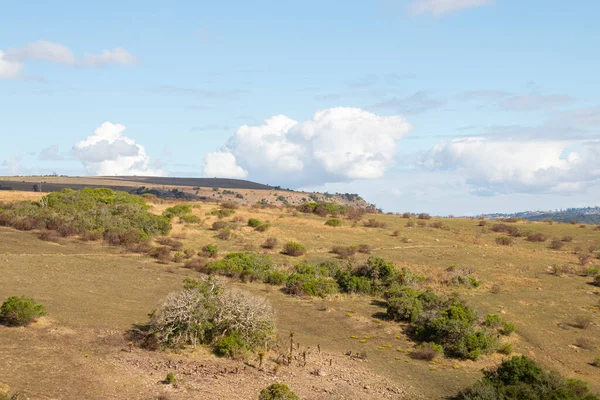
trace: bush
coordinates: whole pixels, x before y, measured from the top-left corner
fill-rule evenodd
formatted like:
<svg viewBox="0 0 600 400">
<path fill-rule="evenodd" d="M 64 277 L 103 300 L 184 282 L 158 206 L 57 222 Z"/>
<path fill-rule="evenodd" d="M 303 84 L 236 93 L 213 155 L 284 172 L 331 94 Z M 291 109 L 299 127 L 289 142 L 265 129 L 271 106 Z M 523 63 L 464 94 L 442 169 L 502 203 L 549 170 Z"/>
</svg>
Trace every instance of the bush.
<svg viewBox="0 0 600 400">
<path fill-rule="evenodd" d="M 212 277 L 197 280 L 188 278 L 183 291 L 170 294 L 151 315 L 149 336 L 153 337 L 160 345 L 167 347 L 178 347 L 186 345 L 210 344 L 215 345 L 225 336 L 235 337 L 236 341 L 246 348 L 251 350 L 263 345 L 272 339 L 275 328 L 275 320 L 273 311 L 265 299 L 257 297 L 245 292 L 228 290 Z M 221 345 L 220 350 L 228 347 Z"/>
<path fill-rule="evenodd" d="M 208 263 L 206 259 L 191 259 L 193 260 L 189 260 L 184 264 L 184 268 L 191 269 L 197 272 L 204 273 L 208 273 L 207 263 L 208 265 Z"/>
<path fill-rule="evenodd" d="M 499 233 L 508 231 L 509 226 L 505 224 L 493 224 L 490 228 L 493 232 L 497 232 Z"/>
<path fill-rule="evenodd" d="M 306 253 L 306 249 L 305 248 L 302 244 L 295 242 L 292 241 L 285 244 L 282 252 L 287 255 L 296 257 L 304 255 Z"/>
<path fill-rule="evenodd" d="M 191 224 L 198 224 L 202 221 L 201 220 L 198 216 L 190 215 L 185 215 L 180 217 L 180 222 Z"/>
<path fill-rule="evenodd" d="M 44 229 L 38 233 L 38 238 L 45 241 L 54 242 L 58 242 L 60 237 L 59 233 L 55 231 L 49 230 Z"/>
<path fill-rule="evenodd" d="M 261 247 L 267 249 L 271 249 L 275 248 L 278 244 L 278 240 L 276 238 L 270 237 L 271 238 L 267 238 L 263 244 L 262 243 Z"/>
<path fill-rule="evenodd" d="M 564 236 L 562 239 L 563 242 L 572 242 L 573 238 L 572 236 Z"/>
<path fill-rule="evenodd" d="M 499 346 L 497 352 L 501 354 L 508 355 L 512 354 L 513 352 L 513 348 L 512 344 L 508 343 L 504 343 Z"/>
<path fill-rule="evenodd" d="M 239 205 L 233 202 L 224 202 L 220 204 L 220 207 L 225 210 L 235 210 L 239 208 Z"/>
<path fill-rule="evenodd" d="M 505 236 L 500 236 L 495 239 L 495 243 L 499 245 L 506 246 L 511 246 L 513 243 L 513 239 L 510 238 Z"/>
<path fill-rule="evenodd" d="M 442 221 L 437 221 L 430 223 L 429 227 L 430 226 L 432 228 L 445 230 L 449 230 L 449 227 Z"/>
<path fill-rule="evenodd" d="M 269 256 L 248 252 L 240 252 L 236 253 L 229 253 L 221 260 L 211 263 L 208 267 L 209 273 L 239 278 L 245 281 L 247 280 L 252 281 L 256 280 L 263 281 L 273 268 L 274 264 Z"/>
<path fill-rule="evenodd" d="M 217 231 L 228 227 L 229 225 L 227 222 L 223 221 L 215 221 L 212 225 L 212 229 Z"/>
<path fill-rule="evenodd" d="M 596 286 L 600 287 L 600 275 L 597 275 L 594 279 L 593 284 Z"/>
<path fill-rule="evenodd" d="M 459 400 L 480 400 L 485 399 L 496 400 L 505 399 L 509 400 L 526 399 L 565 399 L 574 400 L 578 399 L 597 400 L 596 396 L 592 395 L 584 382 L 576 380 L 566 380 L 554 372 L 546 372 L 532 360 L 525 356 L 521 356 L 505 360 L 496 369 L 486 370 L 482 379 L 450 399 Z"/>
<path fill-rule="evenodd" d="M 363 221 L 363 225 L 364 227 L 377 228 L 385 228 L 386 226 L 386 224 L 382 222 L 380 222 L 375 219 L 371 219 Z"/>
<path fill-rule="evenodd" d="M 345 259 L 347 259 L 353 257 L 358 251 L 358 246 L 334 246 L 331 251 L 332 253 L 337 254 L 340 258 Z"/>
<path fill-rule="evenodd" d="M 167 208 L 163 213 L 163 216 L 169 218 L 170 220 L 177 216 L 178 217 L 182 217 L 191 214 L 192 210 L 192 206 L 190 205 L 184 204 L 180 204 L 175 206 Z"/>
<path fill-rule="evenodd" d="M 334 279 L 323 277 L 317 277 L 314 275 L 304 273 L 294 273 L 288 276 L 285 289 L 286 293 L 297 296 L 315 296 L 323 298 L 327 296 L 338 292 L 338 285 Z"/>
<path fill-rule="evenodd" d="M 370 245 L 366 244 L 359 244 L 358 247 L 358 252 L 360 253 L 367 254 L 371 254 L 372 250 Z"/>
<path fill-rule="evenodd" d="M 600 368 L 600 357 L 596 357 L 594 361 L 591 364 L 592 366 Z"/>
<path fill-rule="evenodd" d="M 270 228 L 270 224 L 265 224 L 267 223 L 263 224 L 262 224 L 256 227 L 255 230 L 259 232 L 265 232 Z"/>
<path fill-rule="evenodd" d="M 217 216 L 217 218 L 221 219 L 226 218 L 232 215 L 236 212 L 235 209 L 220 209 L 216 210 L 212 210 L 214 211 L 210 212 L 210 215 Z"/>
<path fill-rule="evenodd" d="M 158 246 L 160 247 L 155 247 L 151 249 L 148 253 L 150 256 L 157 259 L 159 263 L 169 263 L 171 260 L 171 250 L 169 247 L 165 246 Z"/>
<path fill-rule="evenodd" d="M 431 361 L 443 353 L 443 347 L 437 344 L 428 342 L 425 342 L 416 347 L 416 349 L 411 353 L 411 357 L 417 359 L 422 360 Z"/>
<path fill-rule="evenodd" d="M 262 223 L 261 221 L 255 218 L 250 218 L 248 221 L 248 226 L 255 228 L 256 228 L 263 224 Z"/>
<path fill-rule="evenodd" d="M 423 228 L 427 226 L 427 224 L 424 220 L 421 220 L 417 221 L 417 226 L 421 228 Z"/>
<path fill-rule="evenodd" d="M 548 238 L 544 235 L 540 233 L 530 233 L 532 234 L 528 234 L 526 240 L 532 242 L 545 242 L 547 239 Z"/>
<path fill-rule="evenodd" d="M 415 226 L 415 222 L 411 220 L 407 221 L 407 222 L 405 226 L 411 228 Z"/>
<path fill-rule="evenodd" d="M 217 256 L 218 250 L 217 245 L 213 244 L 209 244 L 202 247 L 202 251 L 200 255 L 207 256 L 205 257 L 213 258 Z"/>
<path fill-rule="evenodd" d="M 225 228 L 220 230 L 216 237 L 217 238 L 221 240 L 229 240 L 232 236 L 232 232 L 230 228 Z"/>
<path fill-rule="evenodd" d="M 402 214 L 402 218 L 409 219 L 411 218 L 411 213 L 407 212 L 406 212 Z"/>
<path fill-rule="evenodd" d="M 46 311 L 44 306 L 38 303 L 32 298 L 12 296 L 5 301 L 0 308 L 0 319 L 6 324 L 10 326 L 25 326 L 33 322 L 40 317 L 46 315 Z"/>
<path fill-rule="evenodd" d="M 328 219 L 325 223 L 326 226 L 334 227 L 338 227 L 342 226 L 342 222 L 340 219 L 336 218 L 330 218 L 332 219 Z"/>
<path fill-rule="evenodd" d="M 156 239 L 156 242 L 163 246 L 166 246 L 170 248 L 174 251 L 182 251 L 183 249 L 183 243 L 174 239 L 166 237 L 160 237 Z"/>
<path fill-rule="evenodd" d="M 586 329 L 591 325 L 592 321 L 592 319 L 588 316 L 579 315 L 574 318 L 573 326 L 580 329 Z"/>
<path fill-rule="evenodd" d="M 557 250 L 559 250 L 563 248 L 564 247 L 564 243 L 559 239 L 555 239 L 557 238 L 553 239 L 549 247 L 552 249 Z"/>
<path fill-rule="evenodd" d="M 214 345 L 213 348 L 216 355 L 224 357 L 227 356 L 234 359 L 238 359 L 248 348 L 246 344 L 239 334 L 235 333 L 227 334 L 218 339 Z"/>
<path fill-rule="evenodd" d="M 262 390 L 259 396 L 259 400 L 299 400 L 299 397 L 292 391 L 291 391 L 287 385 L 283 384 L 275 383 Z"/>
<path fill-rule="evenodd" d="M 420 213 L 422 214 L 419 214 L 417 218 L 420 219 L 424 220 L 428 220 L 432 218 L 431 217 L 429 214 L 425 213 Z"/>
</svg>

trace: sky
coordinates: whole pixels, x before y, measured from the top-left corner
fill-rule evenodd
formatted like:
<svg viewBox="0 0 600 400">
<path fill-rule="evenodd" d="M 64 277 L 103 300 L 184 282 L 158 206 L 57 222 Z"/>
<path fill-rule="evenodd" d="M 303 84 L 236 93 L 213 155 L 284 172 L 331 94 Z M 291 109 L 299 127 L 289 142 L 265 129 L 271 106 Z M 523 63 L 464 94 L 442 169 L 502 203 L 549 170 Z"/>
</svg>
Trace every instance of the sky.
<svg viewBox="0 0 600 400">
<path fill-rule="evenodd" d="M 385 211 L 459 215 L 553 209 L 599 205 L 600 188 L 600 64 L 600 3 L 596 0 L 370 0 L 281 2 L 277 1 L 168 1 L 161 0 L 84 2 L 66 1 L 40 2 L 0 1 L 0 175 L 149 175 L 240 178 L 297 190 L 357 193 Z"/>
</svg>

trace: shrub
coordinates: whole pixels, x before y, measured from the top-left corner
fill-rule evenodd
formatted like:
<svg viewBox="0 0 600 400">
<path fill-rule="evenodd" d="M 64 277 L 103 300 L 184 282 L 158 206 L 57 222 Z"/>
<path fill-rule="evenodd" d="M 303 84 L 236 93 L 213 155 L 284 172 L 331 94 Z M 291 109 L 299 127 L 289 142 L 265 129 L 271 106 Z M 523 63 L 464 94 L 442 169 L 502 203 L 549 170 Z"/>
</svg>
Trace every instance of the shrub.
<svg viewBox="0 0 600 400">
<path fill-rule="evenodd" d="M 436 222 L 432 222 L 429 226 L 432 228 L 445 230 L 449 230 L 448 226 L 442 221 L 434 221 Z"/>
<path fill-rule="evenodd" d="M 184 204 L 180 204 L 175 206 L 167 208 L 163 213 L 163 216 L 172 219 L 177 216 L 178 217 L 182 217 L 192 213 L 192 209 L 191 205 Z"/>
<path fill-rule="evenodd" d="M 335 227 L 339 227 L 342 225 L 342 221 L 340 219 L 336 218 L 330 218 L 332 219 L 328 219 L 325 223 L 326 226 Z"/>
<path fill-rule="evenodd" d="M 600 287 L 600 275 L 597 275 L 594 279 L 593 284 L 596 286 Z"/>
<path fill-rule="evenodd" d="M 167 263 L 171 261 L 171 250 L 169 247 L 165 246 L 158 246 L 160 247 L 155 247 L 151 249 L 148 253 L 150 256 L 157 259 L 159 263 Z"/>
<path fill-rule="evenodd" d="M 256 228 L 263 224 L 262 223 L 261 221 L 255 218 L 250 218 L 248 221 L 248 226 L 255 228 Z"/>
<path fill-rule="evenodd" d="M 396 230 L 392 232 L 391 236 L 396 237 L 398 237 L 400 233 L 400 231 L 398 230 Z"/>
<path fill-rule="evenodd" d="M 366 244 L 359 244 L 358 247 L 358 252 L 360 253 L 367 254 L 371 254 L 372 250 L 370 245 Z"/>
<path fill-rule="evenodd" d="M 212 225 L 212 229 L 217 231 L 228 227 L 229 225 L 227 222 L 223 221 L 215 221 Z"/>
<path fill-rule="evenodd" d="M 299 397 L 292 391 L 291 391 L 287 385 L 283 384 L 276 383 L 269 386 L 261 391 L 259 396 L 259 400 L 299 400 Z"/>
<path fill-rule="evenodd" d="M 505 236 L 500 236 L 495 239 L 495 243 L 499 245 L 506 246 L 511 246 L 513 243 L 513 239 L 510 238 Z"/>
<path fill-rule="evenodd" d="M 512 237 L 522 237 L 523 235 L 523 234 L 519 228 L 512 226 L 508 226 L 506 230 L 507 234 Z"/>
<path fill-rule="evenodd" d="M 223 240 L 229 240 L 232 236 L 232 232 L 230 228 L 224 228 L 223 230 L 222 228 L 216 236 L 216 238 Z"/>
<path fill-rule="evenodd" d="M 494 232 L 499 232 L 497 233 L 503 232 L 507 232 L 509 227 L 508 225 L 504 224 L 494 224 L 489 228 Z"/>
<path fill-rule="evenodd" d="M 572 236 L 564 236 L 562 239 L 563 242 L 572 242 L 573 238 Z"/>
<path fill-rule="evenodd" d="M 240 252 L 236 253 L 229 253 L 221 260 L 211 263 L 208 267 L 209 273 L 223 275 L 229 277 L 237 277 L 244 281 L 248 280 L 252 281 L 257 280 L 262 281 L 273 268 L 274 264 L 269 256 L 248 252 Z"/>
<path fill-rule="evenodd" d="M 331 252 L 340 256 L 340 258 L 345 259 L 352 257 L 358 252 L 358 246 L 334 246 L 331 251 Z"/>
<path fill-rule="evenodd" d="M 227 334 L 223 336 L 217 340 L 213 347 L 215 354 L 223 357 L 227 356 L 234 359 L 238 359 L 242 355 L 244 351 L 248 350 L 246 343 L 244 341 L 239 334 L 235 333 Z"/>
<path fill-rule="evenodd" d="M 227 335 L 234 335 L 245 348 L 252 349 L 263 346 L 271 339 L 275 329 L 274 314 L 268 302 L 264 299 L 245 292 L 228 290 L 217 281 L 210 277 L 198 280 L 187 278 L 184 290 L 168 295 L 156 311 L 151 314 L 150 329 L 149 335 L 161 345 L 167 347 L 178 347 L 186 345 L 209 344 L 215 345 L 222 338 Z"/>
<path fill-rule="evenodd" d="M 416 349 L 411 353 L 411 357 L 417 359 L 429 361 L 433 360 L 440 355 L 443 354 L 443 347 L 438 344 L 427 342 L 425 342 L 416 347 Z"/>
<path fill-rule="evenodd" d="M 43 230 L 38 233 L 38 238 L 45 241 L 54 242 L 58 242 L 60 237 L 60 236 L 56 231 L 48 230 Z"/>
<path fill-rule="evenodd" d="M 528 233 L 526 240 L 532 242 L 545 242 L 547 239 L 548 238 L 544 235 L 540 233 L 530 233 L 529 235 Z"/>
<path fill-rule="evenodd" d="M 402 214 L 402 218 L 409 219 L 411 218 L 411 213 L 407 212 L 406 212 Z"/>
<path fill-rule="evenodd" d="M 427 220 L 431 219 L 431 216 L 429 214 L 425 213 L 422 213 L 418 215 L 418 219 Z"/>
<path fill-rule="evenodd" d="M 200 255 L 207 256 L 205 257 L 213 258 L 217 256 L 218 250 L 217 245 L 213 244 L 209 244 L 202 247 L 202 251 Z"/>
<path fill-rule="evenodd" d="M 270 224 L 263 223 L 265 224 L 260 225 L 255 228 L 256 231 L 261 232 L 265 232 L 270 228 Z"/>
<path fill-rule="evenodd" d="M 415 222 L 411 220 L 407 221 L 407 222 L 405 226 L 411 228 L 415 226 Z"/>
<path fill-rule="evenodd" d="M 352 207 L 348 207 L 346 214 L 346 216 L 349 220 L 357 222 L 360 221 L 365 213 L 365 210 L 361 208 L 350 206 Z"/>
<path fill-rule="evenodd" d="M 202 221 L 201 220 L 198 216 L 190 215 L 185 215 L 180 217 L 180 222 L 191 224 L 198 224 Z"/>
<path fill-rule="evenodd" d="M 512 354 L 513 350 L 513 348 L 512 344 L 508 343 L 503 343 L 505 344 L 501 344 L 498 349 L 497 352 L 501 354 L 508 355 Z"/>
<path fill-rule="evenodd" d="M 286 293 L 297 296 L 312 296 L 325 297 L 328 295 L 333 294 L 338 292 L 338 285 L 334 279 L 323 277 L 317 277 L 314 275 L 304 273 L 294 273 L 288 276 L 285 289 Z"/>
<path fill-rule="evenodd" d="M 559 250 L 563 248 L 564 247 L 564 243 L 559 239 L 555 238 L 556 239 L 553 239 L 549 247 L 552 249 L 557 250 Z"/>
<path fill-rule="evenodd" d="M 184 268 L 191 269 L 197 272 L 204 273 L 208 273 L 207 264 L 208 263 L 206 259 L 195 259 L 189 260 L 184 264 Z"/>
<path fill-rule="evenodd" d="M 584 253 L 583 252 L 578 254 L 578 258 L 579 262 L 581 265 L 585 265 L 591 262 L 593 257 L 590 254 Z"/>
<path fill-rule="evenodd" d="M 283 248 L 283 254 L 296 257 L 304 255 L 306 251 L 305 247 L 301 244 L 296 242 L 291 241 L 291 242 L 286 243 Z"/>
<path fill-rule="evenodd" d="M 584 382 L 576 380 L 566 380 L 554 372 L 546 372 L 532 360 L 525 356 L 521 356 L 502 361 L 501 365 L 495 369 L 484 370 L 484 378 L 450 399 L 457 400 L 474 400 L 489 399 L 493 400 L 506 399 L 564 399 L 575 400 L 580 399 L 597 400 L 596 396 L 592 395 Z"/>
<path fill-rule="evenodd" d="M 103 236 L 105 241 L 107 241 L 111 245 L 119 246 L 117 245 L 126 245 L 143 242 L 146 242 L 149 238 L 143 231 L 139 230 L 132 229 L 128 230 L 114 229 L 111 229 L 104 231 Z"/>
<path fill-rule="evenodd" d="M 5 301 L 0 308 L 0 319 L 6 324 L 10 326 L 25 326 L 33 322 L 40 317 L 46 315 L 46 311 L 44 306 L 38 303 L 32 298 L 12 296 Z"/>
<path fill-rule="evenodd" d="M 574 318 L 573 326 L 580 329 L 586 329 L 591 325 L 592 321 L 592 319 L 588 316 L 579 315 Z"/>
<path fill-rule="evenodd" d="M 375 219 L 371 219 L 363 221 L 363 225 L 364 227 L 377 228 L 385 228 L 386 226 L 386 224 L 382 222 L 380 222 Z"/>
<path fill-rule="evenodd" d="M 166 246 L 170 248 L 174 251 L 179 251 L 183 250 L 183 243 L 179 241 L 166 237 L 160 237 L 156 239 L 156 242 L 163 246 Z"/>
<path fill-rule="evenodd" d="M 590 364 L 593 366 L 600 368 L 600 357 L 596 357 L 594 361 Z"/>
<path fill-rule="evenodd" d="M 287 280 L 288 276 L 287 274 L 281 271 L 273 270 L 269 271 L 267 271 L 267 272 L 263 279 L 263 282 L 271 285 L 280 286 L 285 284 Z"/>
<path fill-rule="evenodd" d="M 278 240 L 276 238 L 270 237 L 271 238 L 267 238 L 263 244 L 262 243 L 261 247 L 267 249 L 271 249 L 275 248 L 278 244 Z"/>
<path fill-rule="evenodd" d="M 226 218 L 232 215 L 236 212 L 235 209 L 220 209 L 216 210 L 212 210 L 214 211 L 210 212 L 210 215 L 217 216 L 217 218 L 221 219 Z"/>
<path fill-rule="evenodd" d="M 225 210 L 235 210 L 239 208 L 239 205 L 233 202 L 224 202 L 220 204 L 220 207 Z"/>
</svg>

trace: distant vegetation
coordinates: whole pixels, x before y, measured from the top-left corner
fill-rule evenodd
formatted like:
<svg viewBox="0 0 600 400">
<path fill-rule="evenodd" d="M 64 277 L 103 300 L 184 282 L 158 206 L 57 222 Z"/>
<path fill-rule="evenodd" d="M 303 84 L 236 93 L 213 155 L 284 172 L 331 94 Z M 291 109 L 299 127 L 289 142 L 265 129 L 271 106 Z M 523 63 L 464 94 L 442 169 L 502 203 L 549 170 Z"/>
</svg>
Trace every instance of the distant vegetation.
<svg viewBox="0 0 600 400">
<path fill-rule="evenodd" d="M 36 229 L 55 231 L 62 237 L 81 235 L 85 238 L 92 239 L 103 237 L 112 244 L 123 244 L 145 242 L 155 235 L 167 235 L 172 227 L 168 217 L 154 215 L 148 211 L 149 207 L 141 197 L 108 189 L 85 189 L 78 191 L 66 189 L 59 192 L 51 193 L 38 202 L 27 201 L 12 203 L 0 203 L 0 226 L 11 226 L 17 229 L 26 231 Z"/>
<path fill-rule="evenodd" d="M 5 301 L 0 308 L 0 321 L 10 326 L 24 326 L 33 322 L 38 318 L 45 315 L 46 313 L 45 307 L 31 298 L 12 296 Z"/>
</svg>

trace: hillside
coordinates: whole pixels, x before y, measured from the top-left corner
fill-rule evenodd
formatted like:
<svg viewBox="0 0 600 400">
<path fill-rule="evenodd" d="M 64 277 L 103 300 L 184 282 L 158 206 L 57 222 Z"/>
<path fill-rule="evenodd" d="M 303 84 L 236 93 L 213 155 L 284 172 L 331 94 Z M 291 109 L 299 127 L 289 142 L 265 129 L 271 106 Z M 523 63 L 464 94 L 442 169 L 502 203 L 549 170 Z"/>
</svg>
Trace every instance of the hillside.
<svg viewBox="0 0 600 400">
<path fill-rule="evenodd" d="M 68 188 L 79 190 L 86 188 L 106 188 L 138 194 L 150 193 L 166 199 L 181 199 L 201 201 L 228 201 L 243 205 L 249 205 L 260 203 L 271 205 L 298 205 L 310 201 L 326 201 L 363 208 L 375 209 L 374 205 L 368 203 L 356 194 L 336 194 L 299 192 L 237 179 L 207 178 L 149 177 L 76 177 L 54 176 L 35 176 L 31 177 L 0 177 L 0 191 L 34 191 L 53 192 Z"/>
<path fill-rule="evenodd" d="M 600 288 L 592 284 L 599 265 L 600 231 L 595 226 L 521 221 L 500 226 L 494 221 L 459 218 L 423 218 L 376 214 L 337 216 L 340 226 L 325 225 L 333 218 L 289 207 L 247 206 L 224 208 L 215 203 L 153 200 L 149 212 L 156 216 L 179 214 L 171 219 L 172 228 L 166 237 L 153 236 L 150 247 L 109 245 L 102 237 L 88 238 L 76 232 L 61 238 L 33 228 L 23 231 L 0 225 L 0 256 L 3 272 L 0 278 L 0 301 L 14 295 L 29 295 L 45 305 L 49 314 L 28 327 L 0 326 L 0 370 L 1 381 L 30 398 L 203 399 L 256 399 L 261 389 L 274 382 L 284 382 L 303 399 L 436 399 L 448 397 L 481 378 L 481 368 L 491 368 L 512 355 L 526 355 L 566 377 L 586 380 L 594 391 L 600 391 L 600 376 L 592 361 L 599 356 Z M 411 332 L 412 322 L 390 320 L 388 298 L 381 292 L 347 294 L 341 287 L 342 280 L 325 277 L 320 282 L 338 283 L 329 296 L 291 295 L 285 282 L 263 283 L 264 276 L 222 272 L 209 266 L 229 258 L 232 252 L 246 252 L 254 257 L 268 257 L 267 271 L 288 276 L 314 265 L 366 267 L 373 257 L 389 262 L 402 279 L 411 281 L 410 290 L 426 290 L 429 296 L 459 296 L 477 315 L 477 326 L 484 326 L 485 315 L 493 314 L 515 325 L 515 333 L 499 337 L 505 353 L 489 352 L 468 359 L 447 353 L 435 355 L 431 361 L 418 359 L 420 341 Z M 137 346 L 131 335 L 147 323 L 149 314 L 167 294 L 181 289 L 185 277 L 200 279 L 209 271 L 222 276 L 228 288 L 235 288 L 267 299 L 275 310 L 279 346 L 268 352 L 261 367 L 256 353 L 240 359 L 214 356 L 209 345 L 152 351 Z M 41 200 L 43 193 L 0 191 L 0 201 Z M 294 258 L 281 252 L 290 240 L 304 245 L 307 253 Z M 292 332 L 294 352 L 291 364 L 281 363 L 281 355 L 288 352 Z M 179 380 L 177 385 L 161 383 L 170 371 Z M 264 245 L 270 237 L 278 241 L 272 248 Z M 16 206 L 0 205 L 8 215 Z M 152 251 L 166 246 L 166 252 Z M 562 246 L 553 246 L 555 237 Z M 213 252 L 205 246 L 217 245 Z"/>
<path fill-rule="evenodd" d="M 600 207 L 586 207 L 584 208 L 569 208 L 564 210 L 546 211 L 531 211 L 508 214 L 498 213 L 481 215 L 482 217 L 495 219 L 508 218 L 522 218 L 531 221 L 538 221 L 551 220 L 557 222 L 591 224 L 600 224 Z"/>
</svg>

